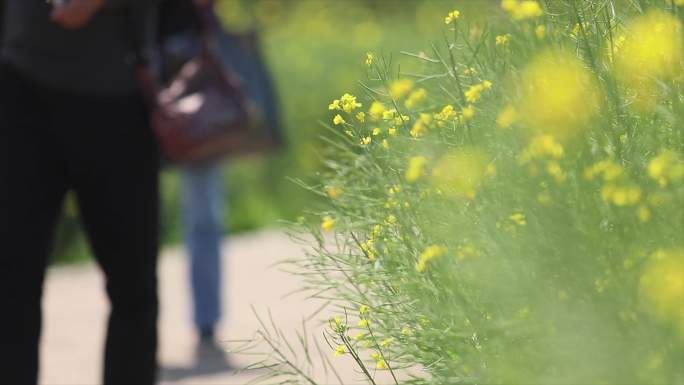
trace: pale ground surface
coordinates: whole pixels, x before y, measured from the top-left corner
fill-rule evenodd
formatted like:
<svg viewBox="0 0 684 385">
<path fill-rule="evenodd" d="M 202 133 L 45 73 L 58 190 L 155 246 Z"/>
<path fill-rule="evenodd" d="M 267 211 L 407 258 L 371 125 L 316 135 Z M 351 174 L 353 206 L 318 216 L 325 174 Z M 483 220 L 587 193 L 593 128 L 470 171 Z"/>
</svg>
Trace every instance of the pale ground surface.
<svg viewBox="0 0 684 385">
<path fill-rule="evenodd" d="M 104 293 L 102 276 L 93 264 L 57 268 L 50 269 L 46 283 L 43 314 L 44 318 L 41 357 L 41 385 L 88 385 L 100 383 L 102 349 L 108 305 Z M 259 329 L 251 310 L 252 304 L 263 314 L 270 308 L 279 327 L 291 337 L 301 325 L 302 317 L 307 316 L 318 308 L 318 304 L 303 300 L 301 295 L 282 297 L 301 286 L 299 279 L 281 271 L 272 265 L 285 258 L 297 257 L 303 255 L 303 247 L 290 241 L 286 235 L 278 231 L 264 231 L 231 238 L 223 244 L 226 283 L 224 303 L 229 312 L 218 333 L 221 340 L 250 338 Z M 186 368 L 193 364 L 195 341 L 191 320 L 187 259 L 181 247 L 164 251 L 160 264 L 160 361 L 162 366 Z M 163 384 L 225 385 L 246 384 L 257 373 L 221 374 L 192 376 L 176 381 L 162 380 Z M 349 357 L 335 358 L 328 354 L 337 365 L 345 384 L 359 383 L 359 376 L 353 369 Z M 252 362 L 252 357 L 232 356 L 231 361 L 236 367 L 243 367 Z M 321 330 L 312 325 L 308 332 L 321 338 Z M 321 384 L 337 383 L 320 376 Z"/>
</svg>

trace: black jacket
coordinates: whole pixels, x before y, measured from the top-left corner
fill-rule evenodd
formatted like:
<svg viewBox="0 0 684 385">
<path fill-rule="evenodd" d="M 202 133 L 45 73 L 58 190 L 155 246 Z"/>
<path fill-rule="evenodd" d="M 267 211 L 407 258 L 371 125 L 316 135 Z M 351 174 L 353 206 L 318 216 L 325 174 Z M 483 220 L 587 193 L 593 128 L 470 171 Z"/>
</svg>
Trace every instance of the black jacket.
<svg viewBox="0 0 684 385">
<path fill-rule="evenodd" d="M 133 60 L 135 47 L 131 37 L 134 32 L 146 50 L 152 51 L 156 41 L 159 0 L 107 0 L 106 6 L 85 26 L 76 30 L 67 30 L 49 20 L 52 5 L 43 0 L 0 0 L 0 59 L 12 66 L 34 81 L 62 89 L 85 93 L 110 94 L 123 94 L 136 92 L 138 85 L 135 77 Z M 131 19 L 136 19 L 137 29 L 131 25 Z"/>
</svg>

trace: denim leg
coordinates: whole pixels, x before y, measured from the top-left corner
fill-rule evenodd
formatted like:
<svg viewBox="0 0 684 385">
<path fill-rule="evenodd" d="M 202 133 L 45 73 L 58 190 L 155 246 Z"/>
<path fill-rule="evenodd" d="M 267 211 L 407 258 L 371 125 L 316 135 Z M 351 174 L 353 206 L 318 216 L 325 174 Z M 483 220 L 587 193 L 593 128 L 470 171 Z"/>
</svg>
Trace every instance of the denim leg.
<svg viewBox="0 0 684 385">
<path fill-rule="evenodd" d="M 222 180 L 219 164 L 213 164 L 201 167 L 189 167 L 184 170 L 183 181 L 183 206 L 186 231 L 186 243 L 190 256 L 192 292 L 194 309 L 194 321 L 199 333 L 211 332 L 220 318 L 221 312 L 221 262 L 220 247 L 223 230 L 222 215 Z"/>
</svg>

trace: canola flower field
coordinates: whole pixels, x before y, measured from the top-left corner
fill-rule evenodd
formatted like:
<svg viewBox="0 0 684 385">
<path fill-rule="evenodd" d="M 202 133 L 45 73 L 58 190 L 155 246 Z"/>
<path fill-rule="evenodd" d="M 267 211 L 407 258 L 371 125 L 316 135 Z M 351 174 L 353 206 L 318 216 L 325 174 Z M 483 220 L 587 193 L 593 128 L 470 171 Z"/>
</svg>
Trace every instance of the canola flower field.
<svg viewBox="0 0 684 385">
<path fill-rule="evenodd" d="M 339 360 L 352 360 L 367 383 L 444 384 L 684 384 L 684 0 L 503 0 L 485 17 L 474 17 L 465 9 L 444 8 L 439 19 L 442 29 L 426 47 L 404 47 L 400 58 L 371 50 L 360 60 L 366 63 L 367 77 L 325 105 L 329 114 L 325 168 L 318 183 L 301 185 L 324 200 L 319 210 L 311 210 L 294 225 L 315 236 L 314 250 L 306 258 L 287 262 L 302 275 L 311 297 L 327 300 L 337 315 L 327 321 L 327 334 L 312 336 L 329 348 L 320 364 L 333 374 Z M 282 383 L 314 383 L 312 362 L 294 354 L 289 342 L 266 330 L 260 336 L 278 351 L 262 363 L 271 370 L 264 378 Z"/>
</svg>

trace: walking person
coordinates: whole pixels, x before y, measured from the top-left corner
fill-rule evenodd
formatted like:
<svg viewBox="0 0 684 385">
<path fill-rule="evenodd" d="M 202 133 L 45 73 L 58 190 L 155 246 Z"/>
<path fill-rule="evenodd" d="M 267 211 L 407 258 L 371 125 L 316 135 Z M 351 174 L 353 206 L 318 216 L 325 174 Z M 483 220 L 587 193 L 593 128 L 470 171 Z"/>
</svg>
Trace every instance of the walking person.
<svg viewBox="0 0 684 385">
<path fill-rule="evenodd" d="M 156 374 L 157 324 L 158 182 L 158 151 L 130 58 L 132 50 L 125 33 L 127 12 L 145 21 L 147 41 L 154 41 L 156 0 L 72 0 L 47 2 L 43 0 L 0 0 L 1 19 L 0 84 L 0 270 L 0 383 L 27 385 L 37 383 L 39 342 L 41 331 L 41 305 L 42 287 L 54 229 L 65 193 L 70 189 L 75 192 L 84 226 L 95 256 L 106 278 L 106 289 L 111 305 L 105 348 L 104 384 L 153 384 Z"/>
<path fill-rule="evenodd" d="M 198 337 L 197 356 L 198 361 L 214 358 L 223 359 L 223 351 L 216 344 L 216 328 L 221 316 L 222 286 L 221 240 L 223 236 L 223 205 L 221 169 L 218 163 L 199 166 L 188 166 L 183 171 L 183 213 L 185 225 L 186 246 L 190 259 L 190 274 L 193 303 L 193 318 Z"/>
<path fill-rule="evenodd" d="M 192 317 L 198 339 L 196 355 L 198 365 L 206 365 L 225 370 L 226 366 L 223 349 L 217 346 L 216 329 L 221 317 L 222 291 L 223 287 L 221 242 L 225 232 L 224 217 L 223 181 L 221 175 L 221 159 L 211 159 L 196 163 L 192 162 L 178 165 L 182 176 L 182 210 L 185 234 L 185 244 L 190 259 L 189 277 L 191 285 L 193 308 Z M 163 79 L 167 82 L 175 76 L 186 62 L 197 54 L 202 43 L 199 37 L 206 25 L 206 20 L 202 20 L 201 12 L 213 12 L 214 0 L 164 0 L 161 7 L 160 40 L 159 44 L 166 55 L 162 55 L 162 69 Z"/>
</svg>

